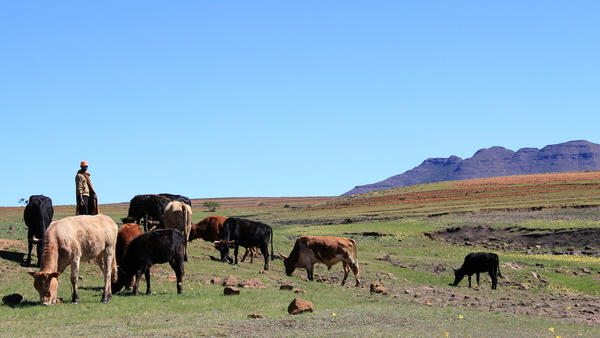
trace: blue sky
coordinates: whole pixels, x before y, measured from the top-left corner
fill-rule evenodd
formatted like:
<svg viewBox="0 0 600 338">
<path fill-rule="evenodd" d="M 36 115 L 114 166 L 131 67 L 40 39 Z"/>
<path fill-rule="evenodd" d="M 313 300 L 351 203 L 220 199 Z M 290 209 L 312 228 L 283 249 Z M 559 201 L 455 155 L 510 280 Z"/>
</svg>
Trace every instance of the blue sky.
<svg viewBox="0 0 600 338">
<path fill-rule="evenodd" d="M 0 72 L 1 147 L 0 206 L 16 206 L 21 198 L 40 193 L 52 198 L 55 205 L 75 204 L 74 177 L 81 161 L 86 160 L 101 203 L 127 202 L 137 194 L 169 192 L 195 198 L 309 196 L 337 196 L 359 185 L 373 183 L 414 168 L 427 158 L 457 156 L 468 159 L 479 149 L 500 146 L 515 150 L 582 139 L 600 144 L 600 2 L 596 1 L 393 1 L 5 1 L 0 3 Z"/>
</svg>

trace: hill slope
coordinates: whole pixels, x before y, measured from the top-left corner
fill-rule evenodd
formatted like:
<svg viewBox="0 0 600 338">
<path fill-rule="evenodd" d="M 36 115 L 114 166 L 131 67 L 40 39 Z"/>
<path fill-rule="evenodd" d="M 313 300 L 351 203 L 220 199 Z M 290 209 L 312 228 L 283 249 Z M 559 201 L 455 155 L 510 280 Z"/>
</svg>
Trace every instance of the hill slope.
<svg viewBox="0 0 600 338">
<path fill-rule="evenodd" d="M 600 145 L 582 140 L 546 146 L 540 150 L 536 148 L 522 148 L 516 152 L 499 146 L 479 150 L 470 158 L 464 160 L 456 156 L 451 156 L 447 158 L 428 158 L 418 166 L 406 172 L 376 183 L 358 186 L 342 195 L 346 196 L 399 187 L 435 182 L 451 181 L 504 176 L 549 173 L 600 170 Z"/>
</svg>

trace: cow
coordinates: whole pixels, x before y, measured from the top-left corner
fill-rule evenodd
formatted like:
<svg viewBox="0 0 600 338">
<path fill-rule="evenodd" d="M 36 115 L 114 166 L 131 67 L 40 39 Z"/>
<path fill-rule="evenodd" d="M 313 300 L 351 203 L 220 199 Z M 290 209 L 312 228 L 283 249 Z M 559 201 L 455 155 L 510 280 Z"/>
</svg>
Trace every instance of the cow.
<svg viewBox="0 0 600 338">
<path fill-rule="evenodd" d="M 162 193 L 157 195 L 162 196 L 167 198 L 171 201 L 178 201 L 186 204 L 190 206 L 190 209 L 192 206 L 191 201 L 188 197 L 180 195 L 176 195 L 167 193 Z"/>
<path fill-rule="evenodd" d="M 192 210 L 190 206 L 180 201 L 171 201 L 166 207 L 161 222 L 166 229 L 175 229 L 179 230 L 183 233 L 185 241 L 184 244 L 185 251 L 184 256 L 184 261 L 188 262 L 188 243 L 191 230 L 192 214 Z"/>
<path fill-rule="evenodd" d="M 80 263 L 93 260 L 98 264 L 104 274 L 104 291 L 101 299 L 102 303 L 109 302 L 112 296 L 111 282 L 116 280 L 117 267 L 115 253 L 118 226 L 109 216 L 101 215 L 84 215 L 67 217 L 51 223 L 44 236 L 41 269 L 37 272 L 28 272 L 34 277 L 34 286 L 40 297 L 40 305 L 53 305 L 57 303 L 58 278 L 67 266 L 71 265 L 72 303 L 79 304 L 78 286 L 77 288 Z"/>
<path fill-rule="evenodd" d="M 131 199 L 128 212 L 128 216 L 121 221 L 126 222 L 133 222 L 133 218 L 137 224 L 141 224 L 141 220 L 144 219 L 144 231 L 148 231 L 148 222 L 153 220 L 158 222 L 161 219 L 165 208 L 171 200 L 164 196 L 149 194 L 144 195 L 137 195 Z"/>
<path fill-rule="evenodd" d="M 116 250 L 116 257 L 117 265 L 120 265 L 126 253 L 129 244 L 133 238 L 137 237 L 143 233 L 140 226 L 136 223 L 124 223 L 120 228 L 117 235 Z"/>
<path fill-rule="evenodd" d="M 341 261 L 343 263 L 344 275 L 341 285 L 343 286 L 351 269 L 355 276 L 356 280 L 356 286 L 360 285 L 359 274 L 359 270 L 357 260 L 357 246 L 355 240 L 341 237 L 321 236 L 300 236 L 296 241 L 292 251 L 289 256 L 280 255 L 284 258 L 284 264 L 287 276 L 291 276 L 296 268 L 305 268 L 307 272 L 307 276 L 308 280 L 313 280 L 313 269 L 315 263 L 321 263 L 326 265 L 330 269 L 334 265 Z"/>
<path fill-rule="evenodd" d="M 208 216 L 196 224 L 192 224 L 190 232 L 189 241 L 200 238 L 206 241 L 212 242 L 219 241 L 221 237 L 220 238 L 221 231 L 223 224 L 227 219 L 227 217 L 215 215 L 211 215 L 213 216 Z"/>
<path fill-rule="evenodd" d="M 502 276 L 499 267 L 499 259 L 498 255 L 494 253 L 478 252 L 473 253 L 470 253 L 465 257 L 463 265 L 458 269 L 454 268 L 455 280 L 451 285 L 457 286 L 464 276 L 468 276 L 469 286 L 471 288 L 471 276 L 475 273 L 478 287 L 480 283 L 480 272 L 488 272 L 492 281 L 492 290 L 497 290 L 497 278 Z"/>
<path fill-rule="evenodd" d="M 42 195 L 31 195 L 24 210 L 24 221 L 28 228 L 28 233 L 27 237 L 28 241 L 28 255 L 24 265 L 29 267 L 31 264 L 31 255 L 34 243 L 36 246 L 36 253 L 38 260 L 36 267 L 40 266 L 42 250 L 42 242 L 46 231 L 52 220 L 54 212 L 51 198 Z"/>
<path fill-rule="evenodd" d="M 192 224 L 189 240 L 190 242 L 194 240 L 199 238 L 205 241 L 214 242 L 220 240 L 220 235 L 223 224 L 228 217 L 213 215 L 212 216 L 208 216 L 196 224 Z M 244 261 L 248 254 L 250 254 L 251 263 L 253 262 L 253 258 L 256 254 L 257 250 L 256 246 L 251 248 L 246 248 L 244 255 L 240 262 L 244 262 Z M 231 262 L 234 260 L 228 258 Z"/>
<path fill-rule="evenodd" d="M 150 267 L 155 264 L 159 264 L 168 262 L 175 272 L 177 280 L 177 293 L 180 294 L 183 292 L 182 286 L 184 273 L 184 238 L 180 231 L 175 229 L 159 229 L 139 235 L 130 242 L 127 252 L 121 264 L 118 269 L 118 279 L 112 286 L 114 293 L 119 292 L 128 281 L 135 277 L 135 282 L 133 288 L 133 295 L 139 295 L 139 284 L 142 274 L 144 274 L 147 286 L 146 295 L 151 295 L 150 272 Z"/>
<path fill-rule="evenodd" d="M 221 252 L 221 261 L 225 262 L 228 257 L 230 244 L 234 249 L 234 265 L 238 265 L 238 255 L 239 245 L 246 248 L 259 247 L 264 257 L 264 270 L 268 271 L 269 249 L 268 251 L 269 241 L 271 242 L 271 260 L 273 260 L 273 230 L 269 225 L 259 222 L 252 221 L 245 219 L 230 217 L 224 222 L 219 241 L 215 241 L 215 248 Z"/>
</svg>

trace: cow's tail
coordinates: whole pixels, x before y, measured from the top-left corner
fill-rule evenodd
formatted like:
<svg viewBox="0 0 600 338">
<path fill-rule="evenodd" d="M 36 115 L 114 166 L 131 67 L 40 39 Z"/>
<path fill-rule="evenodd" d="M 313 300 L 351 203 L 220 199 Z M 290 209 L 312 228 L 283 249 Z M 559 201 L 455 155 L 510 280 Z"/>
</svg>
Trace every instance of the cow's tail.
<svg viewBox="0 0 600 338">
<path fill-rule="evenodd" d="M 273 237 L 273 230 L 271 229 L 270 241 L 271 243 L 271 261 L 274 261 L 274 254 Z"/>
<path fill-rule="evenodd" d="M 497 260 L 496 265 L 497 263 L 496 269 L 497 267 L 497 277 L 502 278 L 504 278 L 501 273 L 500 271 L 500 267 L 499 260 Z"/>
<path fill-rule="evenodd" d="M 186 246 L 188 241 L 191 224 L 192 221 L 190 216 L 191 216 L 189 212 L 186 204 L 182 203 L 182 212 L 184 216 L 184 225 L 185 223 L 184 230 L 184 242 Z"/>
<path fill-rule="evenodd" d="M 354 239 L 350 239 L 352 240 L 353 248 L 353 253 L 354 259 L 356 266 L 358 263 L 358 259 L 357 248 L 357 244 L 355 240 Z"/>
</svg>

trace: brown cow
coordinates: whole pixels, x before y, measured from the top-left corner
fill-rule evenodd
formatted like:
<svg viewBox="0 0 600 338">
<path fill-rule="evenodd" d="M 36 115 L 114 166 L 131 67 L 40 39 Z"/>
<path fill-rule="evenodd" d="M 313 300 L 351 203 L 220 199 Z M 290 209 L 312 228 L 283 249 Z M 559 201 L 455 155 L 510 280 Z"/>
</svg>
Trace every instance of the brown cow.
<svg viewBox="0 0 600 338">
<path fill-rule="evenodd" d="M 330 269 L 334 265 L 341 261 L 343 263 L 344 275 L 341 285 L 344 285 L 351 268 L 356 278 L 356 286 L 360 285 L 359 275 L 359 271 L 357 263 L 357 246 L 355 240 L 341 237 L 319 236 L 300 236 L 296 241 L 293 249 L 288 257 L 281 255 L 284 259 L 284 264 L 287 276 L 291 276 L 296 268 L 306 268 L 308 280 L 313 280 L 313 268 L 315 263 L 321 263 L 326 265 Z"/>
<path fill-rule="evenodd" d="M 120 266 L 127 251 L 130 242 L 136 237 L 142 234 L 143 232 L 140 226 L 136 223 L 124 223 L 120 228 L 117 235 L 116 250 L 116 261 L 118 266 Z M 132 278 L 131 282 L 125 287 L 129 290 L 133 285 L 136 279 Z"/>
<path fill-rule="evenodd" d="M 117 265 L 120 265 L 124 256 L 125 256 L 128 246 L 132 239 L 143 233 L 141 227 L 136 223 L 124 223 L 120 228 L 117 235 L 116 250 L 116 257 Z"/>
<path fill-rule="evenodd" d="M 192 210 L 190 206 L 185 203 L 178 201 L 171 201 L 165 208 L 162 218 L 162 222 L 166 229 L 177 229 L 183 234 L 184 240 L 184 261 L 188 262 L 188 248 L 187 250 L 192 224 Z"/>
<path fill-rule="evenodd" d="M 105 215 L 81 215 L 64 218 L 51 223 L 44 236 L 41 268 L 39 272 L 30 272 L 34 279 L 34 286 L 39 293 L 41 305 L 53 305 L 57 303 L 58 276 L 71 264 L 72 303 L 78 304 L 79 300 L 78 290 L 77 286 L 80 263 L 93 260 L 99 265 L 104 275 L 104 290 L 101 301 L 106 304 L 112 298 L 111 283 L 117 280 L 117 269 L 115 251 L 118 226 L 111 218 Z"/>
<path fill-rule="evenodd" d="M 189 241 L 200 238 L 206 241 L 212 242 L 220 240 L 220 234 L 223 224 L 228 217 L 214 215 L 212 216 L 208 216 L 196 224 L 193 224 L 190 231 Z"/>
</svg>

